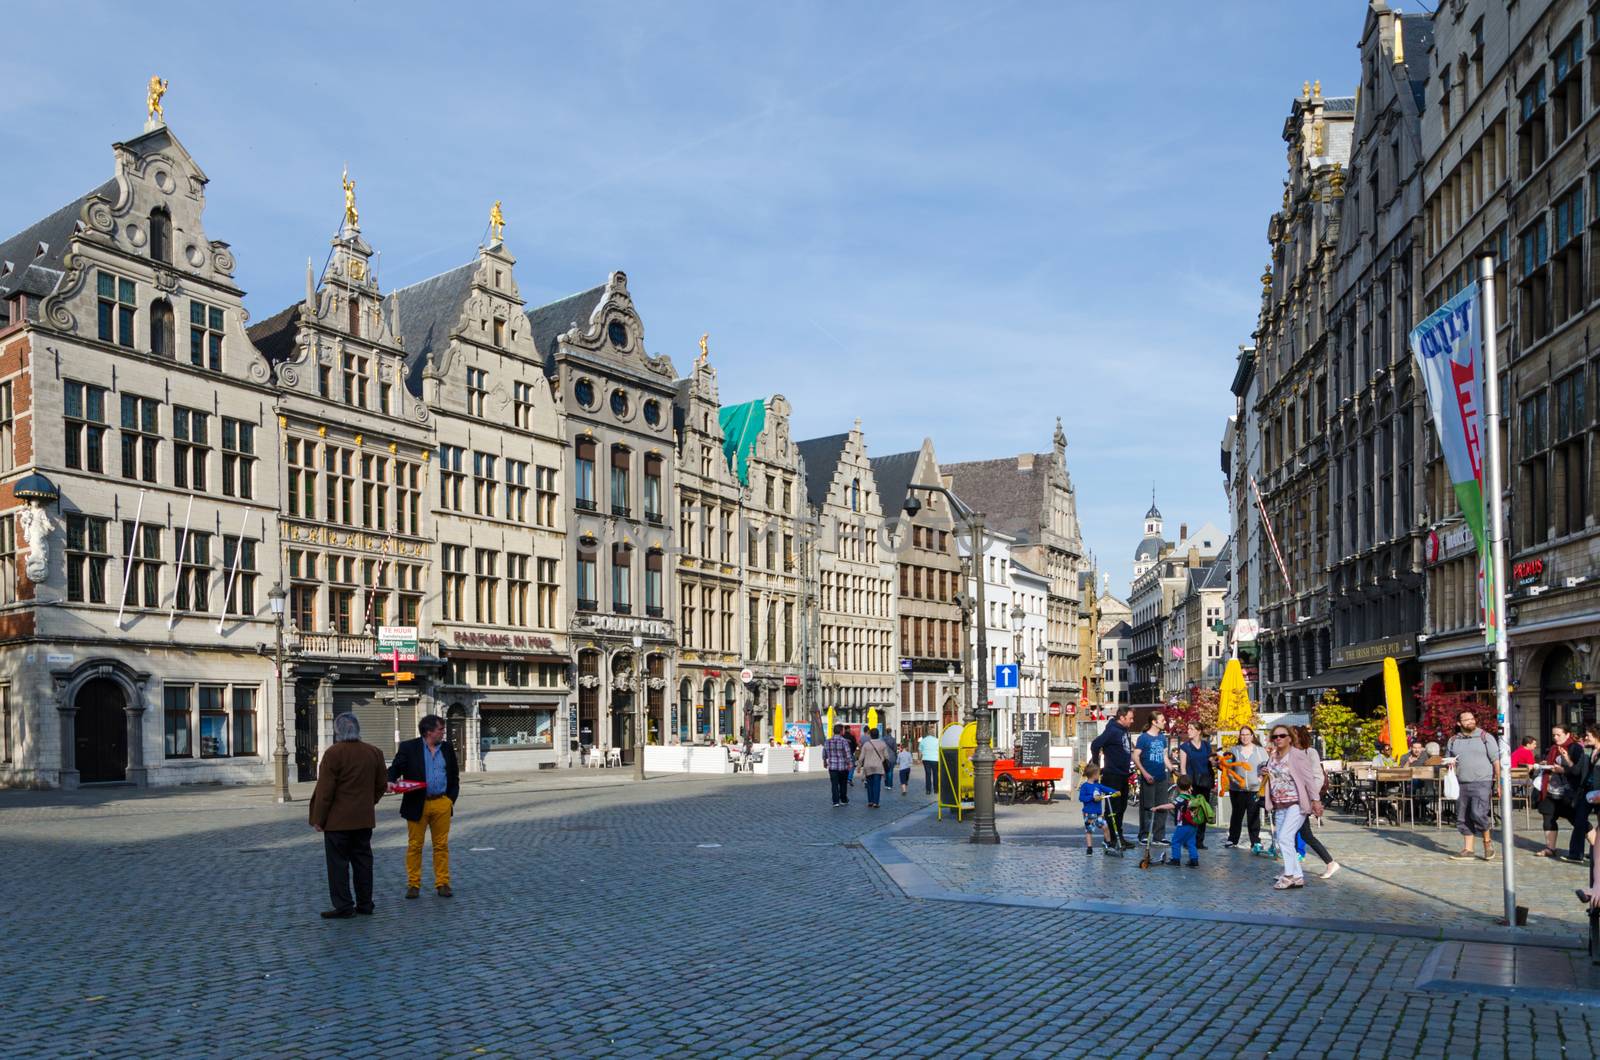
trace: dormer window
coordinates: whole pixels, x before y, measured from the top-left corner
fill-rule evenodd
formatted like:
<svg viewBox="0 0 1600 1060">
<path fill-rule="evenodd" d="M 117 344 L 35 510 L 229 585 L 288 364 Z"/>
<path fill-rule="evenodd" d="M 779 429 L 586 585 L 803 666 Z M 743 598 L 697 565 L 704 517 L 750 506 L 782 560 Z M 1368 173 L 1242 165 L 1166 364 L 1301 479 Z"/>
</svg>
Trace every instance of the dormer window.
<svg viewBox="0 0 1600 1060">
<path fill-rule="evenodd" d="M 153 261 L 164 263 L 171 263 L 171 221 L 169 211 L 164 207 L 157 207 L 149 214 L 149 244 L 150 256 Z"/>
<path fill-rule="evenodd" d="M 503 347 L 505 340 L 506 319 L 497 317 L 493 319 L 492 338 L 493 344 L 497 347 Z"/>
</svg>

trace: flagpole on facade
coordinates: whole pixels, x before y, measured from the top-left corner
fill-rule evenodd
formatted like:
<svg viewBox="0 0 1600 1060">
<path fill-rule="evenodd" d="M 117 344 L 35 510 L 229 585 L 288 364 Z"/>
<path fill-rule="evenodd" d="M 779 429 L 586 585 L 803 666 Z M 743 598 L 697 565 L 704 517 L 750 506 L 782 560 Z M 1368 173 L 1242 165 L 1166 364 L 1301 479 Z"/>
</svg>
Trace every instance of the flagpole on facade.
<svg viewBox="0 0 1600 1060">
<path fill-rule="evenodd" d="M 1501 852 L 1502 856 L 1505 922 L 1508 927 L 1517 926 L 1514 862 L 1515 849 L 1510 782 L 1510 753 L 1512 730 L 1509 703 L 1509 652 L 1505 610 L 1505 540 L 1502 459 L 1500 436 L 1501 410 L 1496 336 L 1494 259 L 1486 255 L 1480 259 L 1480 287 L 1482 300 L 1484 369 L 1483 388 L 1486 409 L 1488 462 L 1487 479 L 1491 545 L 1487 621 L 1494 633 L 1496 711 L 1499 727 L 1500 779 L 1498 795 L 1502 820 Z"/>
</svg>

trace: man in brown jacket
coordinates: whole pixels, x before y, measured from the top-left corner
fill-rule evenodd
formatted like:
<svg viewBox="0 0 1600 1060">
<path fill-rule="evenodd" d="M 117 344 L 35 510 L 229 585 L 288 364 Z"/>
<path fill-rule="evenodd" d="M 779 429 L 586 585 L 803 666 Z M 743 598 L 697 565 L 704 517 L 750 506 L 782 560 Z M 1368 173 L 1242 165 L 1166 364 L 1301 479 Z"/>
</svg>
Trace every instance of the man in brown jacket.
<svg viewBox="0 0 1600 1060">
<path fill-rule="evenodd" d="M 361 742 L 358 719 L 347 712 L 334 717 L 335 743 L 321 759 L 316 786 L 309 807 L 310 826 L 323 834 L 332 909 L 321 913 L 324 919 L 350 918 L 358 914 L 373 914 L 373 862 L 371 839 L 376 820 L 375 807 L 385 792 L 387 780 L 383 754 L 377 747 Z M 350 884 L 353 873 L 355 895 L 352 901 Z"/>
</svg>

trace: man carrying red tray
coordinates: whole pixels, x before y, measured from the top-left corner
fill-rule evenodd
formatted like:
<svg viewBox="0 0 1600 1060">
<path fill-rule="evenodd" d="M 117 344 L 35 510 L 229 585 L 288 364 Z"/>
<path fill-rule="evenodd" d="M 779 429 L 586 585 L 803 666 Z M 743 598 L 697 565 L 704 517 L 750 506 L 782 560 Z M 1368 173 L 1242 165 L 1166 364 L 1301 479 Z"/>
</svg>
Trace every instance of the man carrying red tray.
<svg viewBox="0 0 1600 1060">
<path fill-rule="evenodd" d="M 416 899 L 420 893 L 422 852 L 425 836 L 432 836 L 434 881 L 439 897 L 452 898 L 448 850 L 449 831 L 455 803 L 459 793 L 459 773 L 453 746 L 445 740 L 445 722 L 441 717 L 429 714 L 419 721 L 420 738 L 401 743 L 388 770 L 388 779 L 397 791 L 401 783 L 407 782 L 399 813 L 407 822 L 408 840 L 406 854 L 407 886 L 406 899 Z"/>
</svg>

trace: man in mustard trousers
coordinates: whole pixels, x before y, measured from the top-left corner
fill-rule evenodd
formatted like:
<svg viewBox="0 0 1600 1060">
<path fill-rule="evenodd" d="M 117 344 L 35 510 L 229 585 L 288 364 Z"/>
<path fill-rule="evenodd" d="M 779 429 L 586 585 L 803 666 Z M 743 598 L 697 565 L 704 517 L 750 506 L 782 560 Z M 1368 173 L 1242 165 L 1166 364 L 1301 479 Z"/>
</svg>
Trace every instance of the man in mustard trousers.
<svg viewBox="0 0 1600 1060">
<path fill-rule="evenodd" d="M 388 770 L 389 781 L 401 779 L 424 782 L 427 787 L 408 792 L 402 798 L 400 813 L 407 822 L 408 840 L 406 854 L 407 886 L 406 899 L 416 899 L 420 893 L 422 854 L 425 835 L 432 834 L 434 882 L 439 897 L 452 898 L 449 868 L 448 843 L 453 807 L 459 795 L 459 774 L 456 756 L 452 745 L 444 739 L 446 728 L 443 718 L 429 714 L 419 721 L 420 737 L 401 744 Z"/>
</svg>

